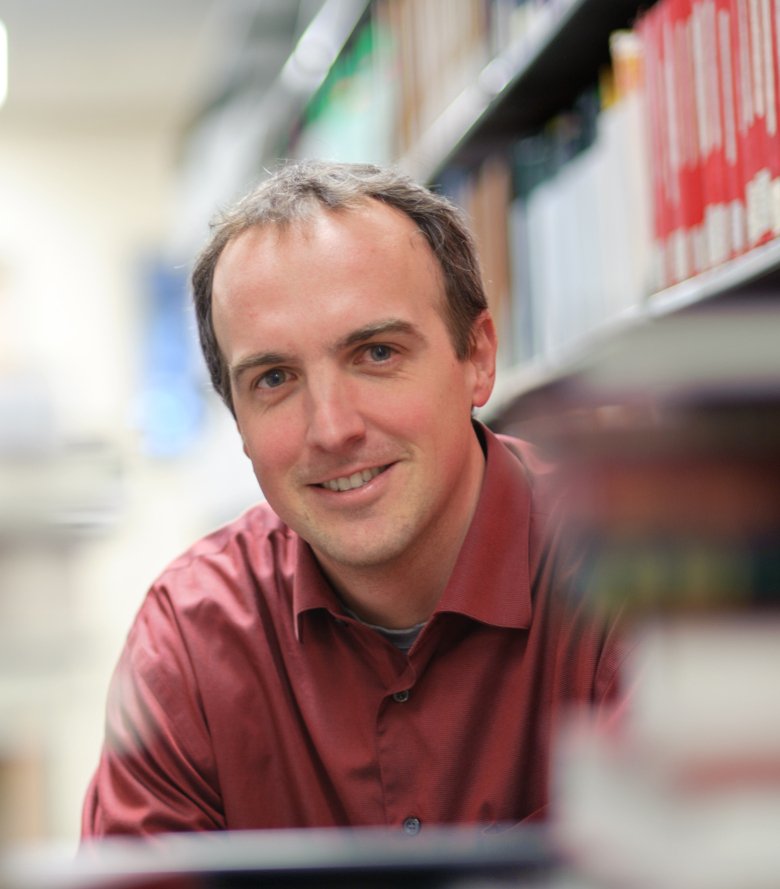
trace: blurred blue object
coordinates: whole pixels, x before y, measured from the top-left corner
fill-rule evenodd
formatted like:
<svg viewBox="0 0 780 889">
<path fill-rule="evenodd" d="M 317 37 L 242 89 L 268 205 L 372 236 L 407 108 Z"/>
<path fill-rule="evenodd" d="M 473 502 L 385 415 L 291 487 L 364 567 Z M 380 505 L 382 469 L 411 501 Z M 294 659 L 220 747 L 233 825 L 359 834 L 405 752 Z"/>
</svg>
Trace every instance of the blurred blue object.
<svg viewBox="0 0 780 889">
<path fill-rule="evenodd" d="M 190 312 L 187 277 L 183 269 L 171 267 L 160 260 L 150 262 L 145 274 L 147 301 L 142 338 L 141 378 L 136 421 L 140 429 L 143 450 L 149 457 L 174 458 L 186 451 L 199 432 L 203 415 L 203 397 L 200 386 L 199 361 L 193 320 Z"/>
</svg>

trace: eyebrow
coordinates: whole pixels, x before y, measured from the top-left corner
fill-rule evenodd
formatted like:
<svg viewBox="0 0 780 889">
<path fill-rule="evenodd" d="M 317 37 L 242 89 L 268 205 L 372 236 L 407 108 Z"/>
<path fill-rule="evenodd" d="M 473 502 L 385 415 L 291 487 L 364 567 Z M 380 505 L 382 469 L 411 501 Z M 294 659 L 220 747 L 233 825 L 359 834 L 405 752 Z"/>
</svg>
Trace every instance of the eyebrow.
<svg viewBox="0 0 780 889">
<path fill-rule="evenodd" d="M 386 334 L 401 334 L 413 336 L 424 342 L 425 338 L 421 331 L 410 322 L 399 319 L 390 318 L 369 324 L 349 333 L 335 344 L 333 351 L 337 352 Z"/>
<path fill-rule="evenodd" d="M 409 322 L 401 319 L 390 318 L 366 325 L 351 332 L 336 342 L 330 350 L 334 354 L 381 336 L 392 334 L 401 334 L 414 337 L 423 342 L 427 340 L 419 329 Z M 236 363 L 230 370 L 230 375 L 233 381 L 237 382 L 244 373 L 253 369 L 278 365 L 286 365 L 294 362 L 293 356 L 288 354 L 268 351 L 250 355 Z"/>
<path fill-rule="evenodd" d="M 264 367 L 288 364 L 292 361 L 291 356 L 276 352 L 265 352 L 248 356 L 235 364 L 230 370 L 230 376 L 234 382 L 237 382 L 243 374 L 250 370 L 260 367 Z"/>
</svg>

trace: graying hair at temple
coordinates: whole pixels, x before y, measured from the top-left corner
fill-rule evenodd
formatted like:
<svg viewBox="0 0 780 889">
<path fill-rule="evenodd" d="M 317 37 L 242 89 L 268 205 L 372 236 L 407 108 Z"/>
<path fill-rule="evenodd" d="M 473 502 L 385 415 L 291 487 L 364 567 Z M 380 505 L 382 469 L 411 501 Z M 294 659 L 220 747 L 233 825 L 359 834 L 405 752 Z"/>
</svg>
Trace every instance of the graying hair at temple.
<svg viewBox="0 0 780 889">
<path fill-rule="evenodd" d="M 217 215 L 211 226 L 211 236 L 196 262 L 192 276 L 193 295 L 200 342 L 213 387 L 233 412 L 228 371 L 217 342 L 212 319 L 212 289 L 215 267 L 225 246 L 249 228 L 271 226 L 283 228 L 294 222 L 309 219 L 320 209 L 337 212 L 359 207 L 369 200 L 381 201 L 407 215 L 425 238 L 441 267 L 445 293 L 444 317 L 458 358 L 465 359 L 471 352 L 474 321 L 487 306 L 475 243 L 461 211 L 449 200 L 416 183 L 398 171 L 365 164 L 351 164 L 308 161 L 286 164 L 231 208 Z"/>
</svg>

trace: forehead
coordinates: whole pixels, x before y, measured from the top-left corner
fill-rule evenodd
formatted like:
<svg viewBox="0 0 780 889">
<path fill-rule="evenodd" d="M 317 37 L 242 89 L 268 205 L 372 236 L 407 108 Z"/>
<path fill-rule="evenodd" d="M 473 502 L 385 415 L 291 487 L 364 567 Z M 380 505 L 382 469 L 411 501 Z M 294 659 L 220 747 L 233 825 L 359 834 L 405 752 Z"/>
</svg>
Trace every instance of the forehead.
<svg viewBox="0 0 780 889">
<path fill-rule="evenodd" d="M 280 226 L 250 227 L 226 245 L 215 267 L 212 308 L 215 331 L 224 351 L 245 340 L 251 331 L 265 335 L 295 326 L 301 336 L 313 325 L 364 325 L 381 316 L 406 317 L 420 322 L 432 307 L 440 317 L 444 306 L 443 276 L 436 258 L 415 223 L 402 212 L 372 199 L 351 210 L 318 210 L 307 219 Z"/>
<path fill-rule="evenodd" d="M 271 278 L 275 275 L 300 277 L 316 268 L 330 273 L 363 274 L 368 270 L 380 277 L 384 269 L 393 269 L 395 274 L 420 275 L 441 277 L 440 267 L 425 237 L 406 214 L 377 200 L 369 199 L 353 208 L 334 210 L 319 208 L 303 219 L 294 220 L 284 225 L 273 224 L 248 227 L 225 246 L 215 268 L 213 287 L 215 301 L 251 278 Z"/>
</svg>

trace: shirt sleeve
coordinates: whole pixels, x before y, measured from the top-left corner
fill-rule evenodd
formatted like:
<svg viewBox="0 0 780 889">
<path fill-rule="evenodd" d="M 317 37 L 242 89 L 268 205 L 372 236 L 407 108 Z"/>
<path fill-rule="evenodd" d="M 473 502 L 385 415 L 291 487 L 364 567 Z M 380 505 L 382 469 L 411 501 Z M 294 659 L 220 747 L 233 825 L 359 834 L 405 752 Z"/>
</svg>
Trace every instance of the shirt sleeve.
<svg viewBox="0 0 780 889">
<path fill-rule="evenodd" d="M 82 840 L 118 834 L 139 835 L 181 831 L 216 830 L 224 828 L 224 816 L 206 718 L 200 700 L 193 665 L 173 607 L 164 588 L 152 588 L 131 631 L 111 681 L 106 712 L 105 740 L 98 767 L 87 791 L 82 816 Z"/>
</svg>

